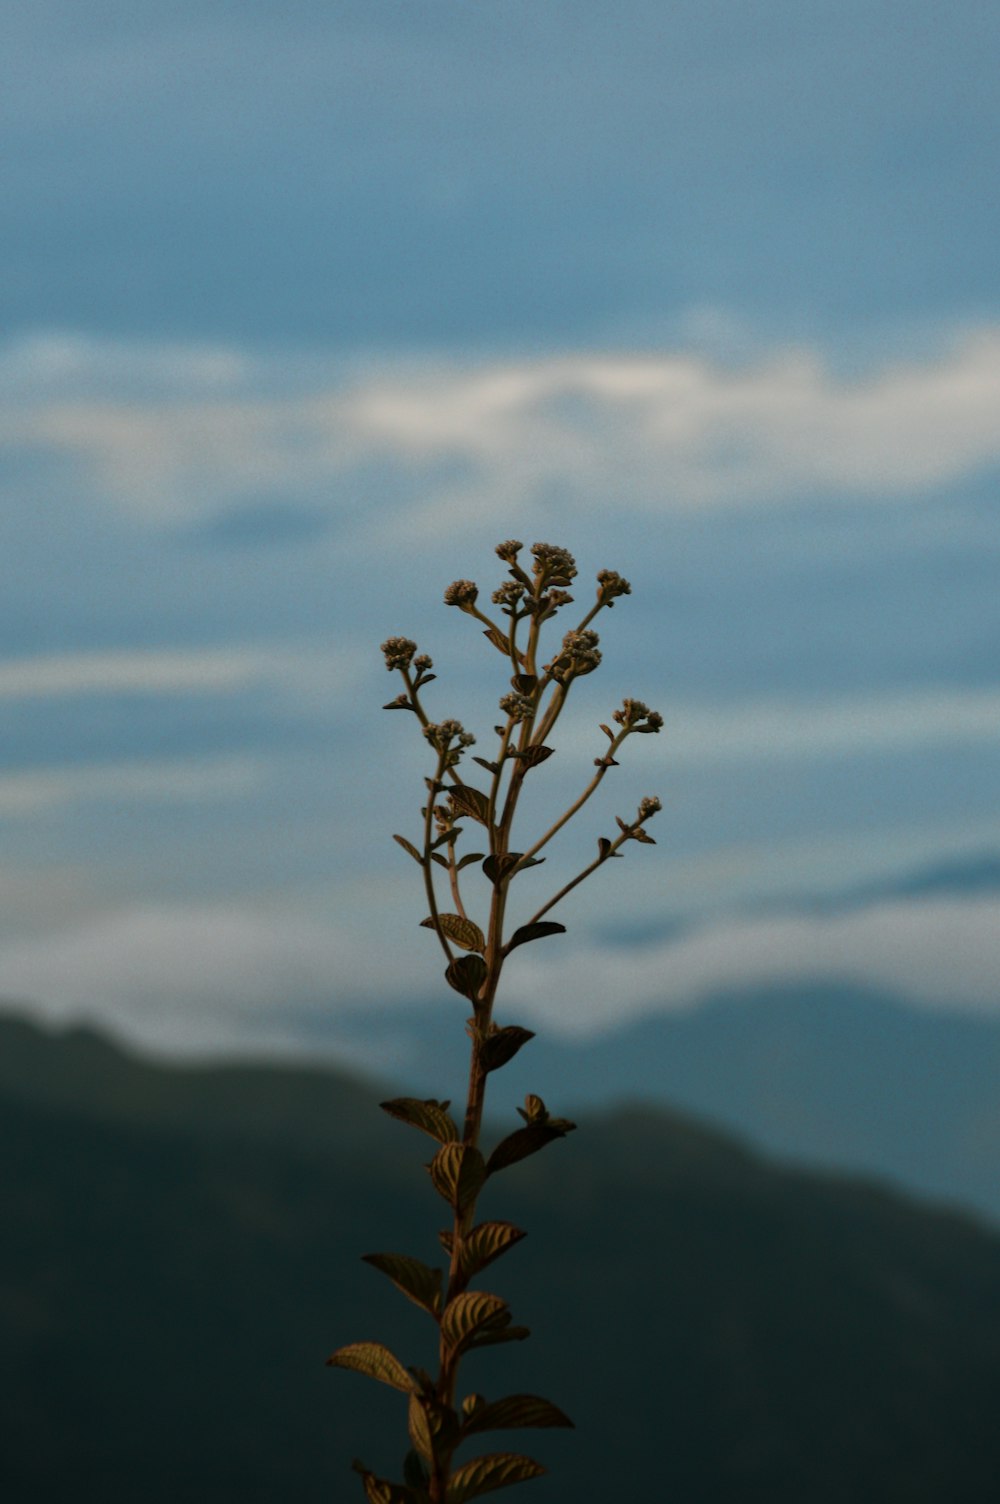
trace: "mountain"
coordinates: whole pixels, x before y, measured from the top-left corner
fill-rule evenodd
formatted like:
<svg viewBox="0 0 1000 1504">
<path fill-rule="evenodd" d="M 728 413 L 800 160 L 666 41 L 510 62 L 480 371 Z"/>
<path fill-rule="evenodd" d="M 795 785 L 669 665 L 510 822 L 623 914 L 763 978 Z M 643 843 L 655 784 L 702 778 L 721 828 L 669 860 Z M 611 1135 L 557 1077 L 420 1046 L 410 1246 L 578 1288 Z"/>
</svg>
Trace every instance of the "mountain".
<svg viewBox="0 0 1000 1504">
<path fill-rule="evenodd" d="M 514 1061 L 506 1078 L 524 1092 L 542 1080 L 561 1110 L 579 1111 L 635 1100 L 680 1108 L 747 1136 L 765 1149 L 803 1163 L 873 1172 L 930 1197 L 965 1203 L 1000 1222 L 1000 1020 L 951 1010 L 921 1010 L 889 995 L 849 984 L 806 982 L 720 993 L 683 1012 L 656 1012 L 588 1041 L 558 1040 L 543 1032 Z M 427 1095 L 462 1077 L 462 1038 L 447 996 L 440 1004 L 378 1015 L 337 1013 L 337 1029 L 357 1031 L 355 1042 L 377 1060 L 382 1037 L 395 1040 L 395 1057 L 409 1060 L 408 1071 L 397 1074 L 403 1086 Z M 501 1022 L 522 1022 L 515 1004 L 500 1009 Z"/>
<path fill-rule="evenodd" d="M 405 1409 L 398 1394 L 323 1366 L 332 1347 L 365 1337 L 386 1341 L 408 1362 L 430 1362 L 433 1325 L 358 1258 L 380 1248 L 432 1257 L 441 1207 L 421 1169 L 429 1142 L 376 1111 L 378 1090 L 327 1072 L 265 1068 L 178 1070 L 134 1059 L 91 1032 L 54 1034 L 0 1019 L 0 1131 L 4 1145 L 0 1287 L 0 1488 L 10 1500 L 46 1504 L 77 1495 L 112 1504 L 238 1504 L 359 1499 L 350 1457 L 398 1474 Z M 690 1504 L 807 1500 L 814 1504 L 974 1504 L 990 1496 L 1000 1465 L 994 1401 L 1000 1382 L 1000 1238 L 973 1218 L 920 1205 L 876 1184 L 778 1167 L 733 1140 L 674 1114 L 638 1108 L 582 1119 L 579 1132 L 489 1182 L 484 1214 L 512 1218 L 530 1235 L 486 1280 L 535 1331 L 532 1340 L 471 1357 L 470 1380 L 492 1397 L 518 1387 L 551 1396 L 576 1419 L 576 1432 L 512 1436 L 510 1446 L 540 1457 L 552 1470 L 527 1495 L 541 1504 L 568 1504 L 641 1492 Z"/>
</svg>

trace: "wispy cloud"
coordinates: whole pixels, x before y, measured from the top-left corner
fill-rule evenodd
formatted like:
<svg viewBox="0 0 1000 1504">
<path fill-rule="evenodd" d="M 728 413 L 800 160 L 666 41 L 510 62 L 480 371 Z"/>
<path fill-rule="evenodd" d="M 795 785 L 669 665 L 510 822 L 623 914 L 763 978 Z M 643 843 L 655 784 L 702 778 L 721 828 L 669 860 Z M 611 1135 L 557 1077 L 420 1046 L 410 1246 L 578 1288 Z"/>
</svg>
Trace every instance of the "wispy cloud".
<svg viewBox="0 0 1000 1504">
<path fill-rule="evenodd" d="M 221 758 L 166 761 L 146 761 L 8 772 L 0 774 L 0 818 L 23 819 L 82 804 L 109 803 L 130 805 L 169 802 L 198 802 L 245 797 L 259 789 L 265 777 L 263 762 L 250 756 L 230 756 Z"/>
<path fill-rule="evenodd" d="M 282 667 L 279 654 L 237 648 L 198 650 L 136 650 L 62 654 L 0 660 L 0 700 L 47 698 L 93 694 L 161 694 L 233 691 L 278 675 Z"/>
<path fill-rule="evenodd" d="M 333 1024 L 348 1011 L 415 999 L 412 965 L 373 956 L 379 940 L 360 929 L 340 928 L 294 908 L 230 903 L 198 907 L 151 905 L 98 916 L 70 929 L 0 946 L 0 987 L 5 995 L 27 998 L 48 1017 L 94 1017 L 151 1046 L 182 1051 L 309 1047 L 300 1019 L 321 1011 Z M 788 914 L 728 920 L 662 944 L 633 950 L 576 944 L 564 936 L 516 952 L 504 992 L 518 1019 L 570 1037 L 594 1036 L 648 1013 L 692 1007 L 715 991 L 814 978 L 849 980 L 886 988 L 919 1005 L 995 1011 L 1000 1007 L 1000 900 L 985 898 L 886 901 L 852 912 L 811 916 Z"/>
<path fill-rule="evenodd" d="M 916 496 L 1000 463 L 1000 330 L 990 326 L 964 336 L 943 351 L 849 379 L 835 377 L 820 350 L 801 348 L 761 354 L 734 368 L 693 353 L 564 355 L 534 359 L 388 364 L 359 373 L 314 362 L 307 381 L 284 362 L 237 351 L 168 349 L 110 356 L 99 347 L 58 344 L 9 348 L 0 368 L 32 367 L 28 395 L 12 403 L 0 427 L 0 448 L 60 453 L 121 508 L 161 524 L 215 515 L 241 497 L 277 491 L 322 496 L 330 508 L 331 482 L 374 462 L 394 476 L 397 503 L 413 507 L 415 483 L 430 500 L 420 507 L 418 525 L 467 512 L 470 497 L 502 496 L 509 517 L 556 493 L 571 494 L 576 509 L 615 505 L 662 511 L 777 504 L 817 498 L 880 499 Z M 120 368 L 143 366 L 144 380 L 122 383 Z"/>
</svg>

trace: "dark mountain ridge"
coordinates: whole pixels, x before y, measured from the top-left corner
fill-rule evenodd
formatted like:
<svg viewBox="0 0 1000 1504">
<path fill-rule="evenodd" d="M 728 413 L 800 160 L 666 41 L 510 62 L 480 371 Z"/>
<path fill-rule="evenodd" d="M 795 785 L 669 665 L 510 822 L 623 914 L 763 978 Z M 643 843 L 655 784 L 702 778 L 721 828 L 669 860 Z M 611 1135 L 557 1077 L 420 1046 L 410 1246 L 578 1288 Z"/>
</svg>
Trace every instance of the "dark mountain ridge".
<svg viewBox="0 0 1000 1504">
<path fill-rule="evenodd" d="M 364 1337 L 387 1341 L 408 1362 L 428 1361 L 433 1325 L 358 1260 L 363 1252 L 392 1248 L 434 1260 L 440 1206 L 419 1166 L 429 1157 L 424 1139 L 377 1113 L 377 1092 L 329 1073 L 266 1068 L 178 1070 L 134 1060 L 87 1031 L 53 1036 L 7 1020 L 0 1032 L 0 1132 L 5 1147 L 0 1255 L 0 1385 L 5 1423 L 0 1449 L 0 1485 L 11 1500 L 47 1504 L 83 1493 L 107 1504 L 326 1501 L 360 1497 L 346 1466 L 353 1455 L 398 1473 L 404 1413 L 399 1396 L 322 1366 L 334 1345 Z M 991 1496 L 1000 1464 L 994 1400 L 1000 1384 L 1000 1240 L 972 1218 L 925 1208 L 876 1184 L 777 1168 L 745 1147 L 675 1115 L 637 1108 L 581 1121 L 580 1132 L 489 1182 L 483 1215 L 511 1217 L 530 1235 L 486 1280 L 535 1331 L 530 1343 L 473 1356 L 468 1380 L 492 1397 L 519 1387 L 549 1394 L 577 1420 L 575 1434 L 514 1437 L 510 1443 L 552 1465 L 530 1494 L 540 1504 L 580 1504 L 636 1489 L 689 1503 L 976 1504 Z"/>
</svg>

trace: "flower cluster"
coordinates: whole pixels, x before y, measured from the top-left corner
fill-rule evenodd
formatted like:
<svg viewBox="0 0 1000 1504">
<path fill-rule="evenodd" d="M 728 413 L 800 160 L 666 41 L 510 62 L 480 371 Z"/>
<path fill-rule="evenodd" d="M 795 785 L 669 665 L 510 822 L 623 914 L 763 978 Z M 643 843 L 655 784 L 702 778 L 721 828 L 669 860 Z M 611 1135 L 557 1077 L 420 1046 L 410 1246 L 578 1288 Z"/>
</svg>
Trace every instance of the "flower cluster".
<svg viewBox="0 0 1000 1504">
<path fill-rule="evenodd" d="M 662 809 L 662 804 L 660 799 L 655 796 L 646 796 L 640 802 L 637 813 L 640 822 L 647 820 Z"/>
<path fill-rule="evenodd" d="M 590 672 L 597 668 L 601 661 L 601 654 L 597 646 L 600 638 L 596 632 L 588 629 L 581 631 L 571 631 L 565 635 L 560 652 L 547 667 L 553 678 L 560 684 L 567 684 L 573 678 Z"/>
<path fill-rule="evenodd" d="M 475 743 L 475 736 L 465 731 L 460 722 L 454 719 L 449 719 L 439 723 L 431 723 L 424 727 L 424 736 L 444 758 L 446 767 L 452 767 L 457 764 L 464 750 Z"/>
<path fill-rule="evenodd" d="M 521 542 L 517 540 L 507 540 L 496 546 L 496 553 L 501 560 L 511 564 L 515 563 L 518 554 L 523 546 Z"/>
<path fill-rule="evenodd" d="M 386 668 L 391 671 L 397 669 L 406 670 L 410 665 L 418 645 L 414 641 L 402 636 L 395 636 L 387 639 L 380 647 L 385 657 Z"/>
<path fill-rule="evenodd" d="M 444 596 L 444 603 L 468 611 L 474 604 L 478 595 L 478 589 L 475 583 L 469 580 L 456 580 L 445 589 Z"/>
<path fill-rule="evenodd" d="M 529 697 L 517 692 L 511 692 L 504 695 L 499 702 L 499 708 L 515 722 L 519 723 L 526 719 L 533 713 L 534 707 L 533 702 Z"/>
<path fill-rule="evenodd" d="M 663 717 L 658 712 L 652 711 L 641 700 L 625 698 L 621 708 L 613 712 L 613 719 L 620 725 L 630 730 L 640 730 L 658 733 L 663 724 Z"/>
<path fill-rule="evenodd" d="M 574 557 L 567 550 L 555 545 L 540 542 L 533 545 L 531 551 L 536 561 L 534 571 L 539 578 L 561 585 L 567 585 L 575 576 L 577 571 Z"/>
<path fill-rule="evenodd" d="M 502 606 L 512 612 L 525 594 L 526 585 L 516 580 L 509 580 L 504 582 L 493 592 L 492 599 L 493 603 Z"/>
<path fill-rule="evenodd" d="M 602 569 L 597 576 L 599 598 L 610 607 L 613 603 L 614 598 L 630 594 L 631 590 L 630 583 L 614 570 Z"/>
</svg>

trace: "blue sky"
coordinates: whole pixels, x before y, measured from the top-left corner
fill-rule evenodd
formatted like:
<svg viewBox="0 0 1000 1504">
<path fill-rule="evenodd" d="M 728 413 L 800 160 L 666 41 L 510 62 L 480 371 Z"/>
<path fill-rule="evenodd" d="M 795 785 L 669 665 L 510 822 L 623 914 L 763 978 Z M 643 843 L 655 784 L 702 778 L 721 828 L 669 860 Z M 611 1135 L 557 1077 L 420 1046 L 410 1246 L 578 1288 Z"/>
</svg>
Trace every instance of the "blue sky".
<svg viewBox="0 0 1000 1504">
<path fill-rule="evenodd" d="M 0 823 L 0 990 L 58 1018 L 88 1013 L 162 1049 L 297 1048 L 302 1016 L 434 994 L 440 979 L 411 865 L 388 837 L 414 831 L 425 769 L 412 726 L 377 710 L 394 692 L 377 648 L 394 631 L 416 637 L 440 668 L 430 707 L 490 736 L 500 661 L 440 594 L 456 576 L 499 583 L 493 544 L 508 536 L 569 546 L 585 579 L 613 566 L 634 590 L 606 619 L 602 672 L 579 683 L 557 757 L 538 773 L 537 818 L 569 801 L 595 755 L 594 728 L 628 692 L 663 711 L 665 735 L 642 740 L 543 871 L 566 876 L 643 793 L 663 797 L 655 851 L 636 850 L 567 903 L 565 940 L 524 951 L 512 983 L 554 1029 L 590 1031 L 652 1006 L 688 1006 L 718 983 L 821 973 L 875 980 L 924 1005 L 996 1009 L 1000 910 L 995 893 L 891 894 L 912 871 L 999 848 L 1000 356 L 997 58 L 1000 13 L 984 3 L 579 3 L 111 3 L 3 4 L 0 39 L 8 70 L 0 110 L 8 230 L 0 246 Z M 834 900 L 875 879 L 883 896 L 845 911 Z M 641 938 L 625 969 L 614 928 Z"/>
</svg>

